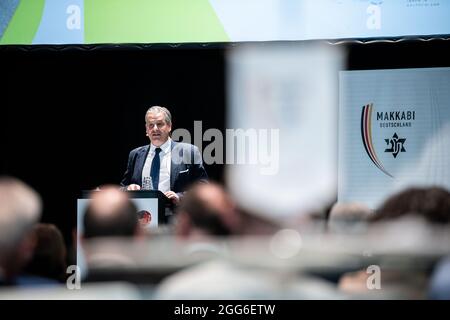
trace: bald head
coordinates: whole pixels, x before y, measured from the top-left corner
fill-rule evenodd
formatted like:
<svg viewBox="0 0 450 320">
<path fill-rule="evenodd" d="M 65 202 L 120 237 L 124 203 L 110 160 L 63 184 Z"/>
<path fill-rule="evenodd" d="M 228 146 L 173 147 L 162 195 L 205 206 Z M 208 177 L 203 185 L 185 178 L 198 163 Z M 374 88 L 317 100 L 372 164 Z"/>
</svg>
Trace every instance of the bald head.
<svg viewBox="0 0 450 320">
<path fill-rule="evenodd" d="M 216 235 L 227 235 L 235 233 L 240 227 L 241 219 L 233 201 L 226 192 L 220 185 L 212 183 L 201 183 L 194 186 L 183 198 L 178 209 L 179 213 L 188 217 L 191 227 L 202 230 L 207 234 Z"/>
<path fill-rule="evenodd" d="M 126 193 L 122 192 L 116 186 L 105 186 L 101 191 L 97 191 L 92 194 L 92 199 L 84 215 L 84 238 L 115 236 L 132 236 L 136 233 L 138 225 L 137 212 L 135 205 L 131 202 Z"/>
<path fill-rule="evenodd" d="M 445 224 L 450 222 L 450 192 L 444 188 L 438 187 L 416 188 L 408 188 L 387 198 L 385 201 L 377 211 L 371 221 L 381 221 L 399 218 L 404 216 L 413 214 L 421 216 L 431 223 Z"/>
<path fill-rule="evenodd" d="M 37 192 L 20 180 L 10 177 L 0 177 L 0 256 L 12 249 L 21 241 L 32 227 L 40 218 L 42 206 L 41 199 Z"/>
</svg>

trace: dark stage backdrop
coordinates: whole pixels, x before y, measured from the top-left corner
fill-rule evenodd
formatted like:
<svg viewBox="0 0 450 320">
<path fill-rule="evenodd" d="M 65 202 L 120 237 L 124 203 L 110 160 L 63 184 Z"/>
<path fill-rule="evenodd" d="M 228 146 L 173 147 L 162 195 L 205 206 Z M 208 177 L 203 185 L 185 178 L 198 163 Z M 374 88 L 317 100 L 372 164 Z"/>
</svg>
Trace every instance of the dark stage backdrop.
<svg viewBox="0 0 450 320">
<path fill-rule="evenodd" d="M 186 128 L 193 134 L 193 120 L 203 120 L 203 131 L 209 128 L 225 129 L 226 100 L 225 85 L 225 46 L 214 47 L 198 45 L 178 46 L 137 46 L 129 45 L 103 46 L 37 46 L 0 47 L 0 143 L 1 148 L 0 173 L 19 177 L 39 191 L 44 200 L 44 210 L 43 221 L 54 223 L 60 227 L 68 244 L 71 244 L 71 230 L 76 226 L 76 199 L 81 190 L 91 189 L 106 183 L 119 183 L 125 168 L 129 151 L 134 148 L 148 143 L 144 128 L 144 113 L 151 105 L 161 105 L 169 107 L 173 115 L 173 129 Z M 333 44 L 345 48 L 348 53 L 348 70 L 423 67 L 450 67 L 450 41 L 443 39 L 393 41 L 360 43 L 344 42 Z M 223 181 L 223 165 L 212 165 L 205 168 L 212 179 Z"/>
</svg>

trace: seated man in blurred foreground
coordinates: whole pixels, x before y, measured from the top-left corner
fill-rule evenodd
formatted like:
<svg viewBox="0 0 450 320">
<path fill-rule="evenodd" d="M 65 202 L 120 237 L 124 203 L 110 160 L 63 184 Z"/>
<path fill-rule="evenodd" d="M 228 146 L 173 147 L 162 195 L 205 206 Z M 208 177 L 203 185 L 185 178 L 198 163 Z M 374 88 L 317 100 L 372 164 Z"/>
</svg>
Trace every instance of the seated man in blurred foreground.
<svg viewBox="0 0 450 320">
<path fill-rule="evenodd" d="M 0 285 L 28 285 L 41 283 L 45 283 L 45 280 L 34 277 L 23 277 L 19 276 L 23 267 L 31 258 L 34 250 L 35 242 L 31 234 L 32 227 L 40 218 L 42 205 L 40 196 L 32 189 L 24 183 L 15 178 L 5 177 L 0 177 Z"/>
<path fill-rule="evenodd" d="M 85 239 L 97 237 L 132 237 L 140 234 L 140 231 L 136 207 L 126 194 L 114 186 L 107 186 L 102 188 L 102 191 L 92 193 L 92 199 L 86 210 L 84 217 L 84 229 L 83 236 Z"/>
</svg>

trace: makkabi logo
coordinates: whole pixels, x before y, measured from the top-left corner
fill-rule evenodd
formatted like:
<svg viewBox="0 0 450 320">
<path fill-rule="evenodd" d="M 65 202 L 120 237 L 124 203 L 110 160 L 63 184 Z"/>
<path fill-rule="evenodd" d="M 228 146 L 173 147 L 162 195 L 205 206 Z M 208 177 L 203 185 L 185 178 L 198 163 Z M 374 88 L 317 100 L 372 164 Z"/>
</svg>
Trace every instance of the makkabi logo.
<svg viewBox="0 0 450 320">
<path fill-rule="evenodd" d="M 371 125 L 372 121 L 373 102 L 362 107 L 361 120 L 361 135 L 364 147 L 368 156 L 377 168 L 390 177 L 393 178 L 393 177 L 383 166 L 378 158 L 373 144 L 372 137 L 372 127 Z M 399 153 L 397 153 L 394 157 Z"/>
<path fill-rule="evenodd" d="M 400 151 L 401 152 L 406 152 L 404 145 L 406 138 L 399 138 L 396 132 L 394 134 L 391 139 L 385 139 L 386 144 L 391 147 L 390 148 L 386 148 L 385 151 L 386 152 L 392 153 L 393 157 L 396 158 Z"/>
</svg>

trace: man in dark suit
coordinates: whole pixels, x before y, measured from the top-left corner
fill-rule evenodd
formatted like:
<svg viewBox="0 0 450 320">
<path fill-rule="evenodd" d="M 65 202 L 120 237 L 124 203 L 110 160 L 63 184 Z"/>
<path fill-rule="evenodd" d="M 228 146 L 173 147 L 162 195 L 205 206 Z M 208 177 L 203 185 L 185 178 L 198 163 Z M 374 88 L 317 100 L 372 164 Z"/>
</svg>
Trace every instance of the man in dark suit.
<svg viewBox="0 0 450 320">
<path fill-rule="evenodd" d="M 160 106 L 153 106 L 147 112 L 145 118 L 146 135 L 149 137 L 150 145 L 139 147 L 131 151 L 129 156 L 127 168 L 122 181 L 120 185 L 128 190 L 157 189 L 161 191 L 176 204 L 188 186 L 194 182 L 200 180 L 205 180 L 208 178 L 205 170 L 203 166 L 200 151 L 196 146 L 185 143 L 179 143 L 174 141 L 170 138 L 170 134 L 172 127 L 171 115 L 168 109 Z"/>
</svg>

